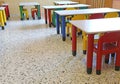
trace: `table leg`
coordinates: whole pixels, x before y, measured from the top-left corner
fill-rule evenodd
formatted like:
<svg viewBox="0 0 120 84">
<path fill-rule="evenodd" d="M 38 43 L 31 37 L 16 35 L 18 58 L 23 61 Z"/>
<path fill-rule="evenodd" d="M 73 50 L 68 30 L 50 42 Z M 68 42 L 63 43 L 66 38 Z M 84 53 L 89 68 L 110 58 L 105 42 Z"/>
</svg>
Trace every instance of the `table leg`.
<svg viewBox="0 0 120 84">
<path fill-rule="evenodd" d="M 93 52 L 94 40 L 94 34 L 88 34 L 88 44 L 87 57 L 87 73 L 90 74 L 92 73 L 92 68 L 93 56 Z"/>
<path fill-rule="evenodd" d="M 10 17 L 10 14 L 8 5 L 7 5 L 8 17 Z"/>
<path fill-rule="evenodd" d="M 51 27 L 51 11 L 52 10 L 48 9 L 48 19 L 49 27 Z"/>
<path fill-rule="evenodd" d="M 38 5 L 34 6 L 38 9 L 37 15 L 39 20 L 40 18 L 41 20 L 40 9 L 40 5 Z"/>
<path fill-rule="evenodd" d="M 0 10 L 0 19 L 2 30 L 4 30 L 4 22 L 2 10 Z"/>
<path fill-rule="evenodd" d="M 61 26 L 62 30 L 61 28 L 62 32 L 62 40 L 65 41 L 66 39 L 66 32 L 65 23 L 66 25 L 65 20 L 65 16 L 62 16 L 61 19 Z"/>
<path fill-rule="evenodd" d="M 20 13 L 20 17 L 22 21 L 24 18 L 24 16 L 22 12 L 23 8 L 23 6 L 19 6 Z"/>
<path fill-rule="evenodd" d="M 6 17 L 5 10 L 2 11 L 3 15 L 4 24 L 6 25 Z"/>
<path fill-rule="evenodd" d="M 76 56 L 76 48 L 77 44 L 76 37 L 76 32 L 77 28 L 76 27 L 72 25 L 72 55 L 75 56 Z"/>
<path fill-rule="evenodd" d="M 7 20 L 9 19 L 10 15 L 8 5 L 3 5 L 1 6 L 5 7 L 5 11 Z"/>
<path fill-rule="evenodd" d="M 47 25 L 47 9 L 44 9 L 45 18 L 45 22 Z"/>
<path fill-rule="evenodd" d="M 60 32 L 59 25 L 59 15 L 58 14 L 54 14 L 56 15 L 56 26 L 57 34 L 61 33 Z"/>
</svg>

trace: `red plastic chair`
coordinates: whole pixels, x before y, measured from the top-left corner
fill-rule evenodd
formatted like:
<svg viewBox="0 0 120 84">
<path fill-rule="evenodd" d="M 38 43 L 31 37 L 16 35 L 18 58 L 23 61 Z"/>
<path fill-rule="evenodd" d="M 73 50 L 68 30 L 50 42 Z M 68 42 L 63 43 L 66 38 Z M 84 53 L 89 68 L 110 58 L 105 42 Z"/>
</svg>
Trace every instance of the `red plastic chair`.
<svg viewBox="0 0 120 84">
<path fill-rule="evenodd" d="M 36 9 L 38 8 L 31 8 L 31 10 L 32 18 L 35 19 L 35 13 L 37 15 L 38 10 Z"/>
<path fill-rule="evenodd" d="M 102 56 L 103 55 L 107 56 L 107 58 L 109 58 L 108 55 L 111 53 L 116 53 L 115 69 L 117 71 L 119 71 L 120 67 L 120 31 L 116 32 L 105 33 L 103 36 L 102 35 L 98 41 L 98 44 L 95 45 L 93 50 L 95 50 L 93 51 L 97 54 L 96 67 L 96 74 L 100 75 L 101 74 L 101 70 Z"/>
<path fill-rule="evenodd" d="M 7 20 L 9 19 L 10 15 L 9 8 L 7 4 L 3 4 L 2 6 L 6 8 L 5 9 Z"/>
</svg>

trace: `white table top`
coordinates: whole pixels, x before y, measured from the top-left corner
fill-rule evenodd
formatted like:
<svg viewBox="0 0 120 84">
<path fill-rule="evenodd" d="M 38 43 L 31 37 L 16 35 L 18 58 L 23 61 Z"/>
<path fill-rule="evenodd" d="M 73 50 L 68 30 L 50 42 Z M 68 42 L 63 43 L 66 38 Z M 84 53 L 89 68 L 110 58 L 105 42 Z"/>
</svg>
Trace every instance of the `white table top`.
<svg viewBox="0 0 120 84">
<path fill-rule="evenodd" d="M 107 32 L 120 31 L 120 18 L 106 18 L 102 19 L 98 19 L 84 20 L 78 20 L 70 21 L 70 23 L 77 27 L 78 28 L 79 28 L 83 31 L 84 31 L 89 34 L 100 33 Z"/>
<path fill-rule="evenodd" d="M 39 5 L 39 3 L 35 2 L 22 2 L 18 4 L 21 6 L 28 6 Z"/>
<path fill-rule="evenodd" d="M 7 3 L 3 3 L 2 5 L 9 5 Z"/>
<path fill-rule="evenodd" d="M 77 4 L 75 5 L 64 5 L 60 6 L 62 5 L 52 6 L 44 6 L 42 7 L 46 9 L 50 9 L 63 8 L 68 8 L 81 7 L 89 7 L 91 5 L 81 4 Z"/>
<path fill-rule="evenodd" d="M 63 5 L 64 3 L 64 5 L 71 4 L 78 4 L 78 2 L 68 1 L 54 1 L 55 4 Z"/>
<path fill-rule="evenodd" d="M 5 7 L 0 7 L 0 10 L 5 10 Z"/>
<path fill-rule="evenodd" d="M 119 9 L 107 8 L 91 8 L 91 9 L 77 10 L 67 10 L 55 11 L 55 12 L 61 16 L 73 15 L 80 14 L 89 14 L 102 13 L 115 12 L 120 12 L 120 10 Z"/>
</svg>

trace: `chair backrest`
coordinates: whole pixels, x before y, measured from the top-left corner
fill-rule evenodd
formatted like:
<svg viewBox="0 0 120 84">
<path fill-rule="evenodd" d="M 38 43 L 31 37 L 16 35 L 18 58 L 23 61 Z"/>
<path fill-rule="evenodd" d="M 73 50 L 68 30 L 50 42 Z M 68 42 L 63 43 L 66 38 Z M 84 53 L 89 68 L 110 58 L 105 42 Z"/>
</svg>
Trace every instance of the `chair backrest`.
<svg viewBox="0 0 120 84">
<path fill-rule="evenodd" d="M 113 13 L 107 13 L 105 14 L 105 18 L 110 18 L 119 17 L 119 13 L 115 12 L 111 12 Z"/>
<path fill-rule="evenodd" d="M 76 8 L 67 8 L 64 10 L 76 10 Z"/>
<path fill-rule="evenodd" d="M 91 14 L 89 17 L 89 19 L 95 19 L 104 18 L 104 14 L 100 13 L 96 13 L 98 14 Z"/>
<path fill-rule="evenodd" d="M 97 19 L 104 18 L 104 14 L 100 13 L 96 13 L 98 14 L 91 14 L 89 17 L 89 19 Z M 99 37 L 103 35 L 103 33 L 98 33 Z M 96 40 L 96 37 L 95 38 Z M 97 37 L 97 39 L 98 39 L 98 38 Z"/>
<path fill-rule="evenodd" d="M 104 42 L 108 43 L 112 42 L 116 42 L 120 41 L 120 31 L 116 31 L 118 32 L 112 32 L 104 33 L 104 35 L 100 37 L 99 41 L 97 42 L 101 43 L 105 43 Z"/>
<path fill-rule="evenodd" d="M 87 19 L 87 16 L 85 15 L 74 15 L 71 20 L 83 20 Z"/>
</svg>

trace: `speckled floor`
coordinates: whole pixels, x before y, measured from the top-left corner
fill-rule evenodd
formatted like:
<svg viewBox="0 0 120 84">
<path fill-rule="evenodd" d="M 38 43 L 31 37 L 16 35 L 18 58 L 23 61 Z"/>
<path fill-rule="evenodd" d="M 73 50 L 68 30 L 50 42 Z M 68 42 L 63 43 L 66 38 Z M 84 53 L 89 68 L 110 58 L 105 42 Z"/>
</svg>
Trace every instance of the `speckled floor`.
<svg viewBox="0 0 120 84">
<path fill-rule="evenodd" d="M 61 36 L 56 34 L 56 29 L 54 28 L 49 28 L 47 24 L 45 26 L 44 19 L 38 20 L 27 20 L 21 21 L 17 19 L 15 20 L 10 20 L 7 22 L 7 26 L 5 26 L 5 30 L 0 30 L 0 84 L 120 84 L 120 71 L 114 71 L 114 62 L 113 58 L 111 58 L 111 62 L 107 65 L 108 64 L 103 63 L 102 71 L 102 75 L 96 75 L 95 70 L 95 64 L 96 66 L 95 60 L 96 56 L 94 56 L 93 71 L 94 72 L 90 75 L 89 76 L 86 72 L 86 55 L 82 54 L 81 46 L 82 44 L 80 35 L 78 38 L 78 43 L 77 56 L 73 57 L 71 53 L 71 41 L 69 37 L 66 38 L 68 39 L 64 42 L 62 41 Z"/>
</svg>

